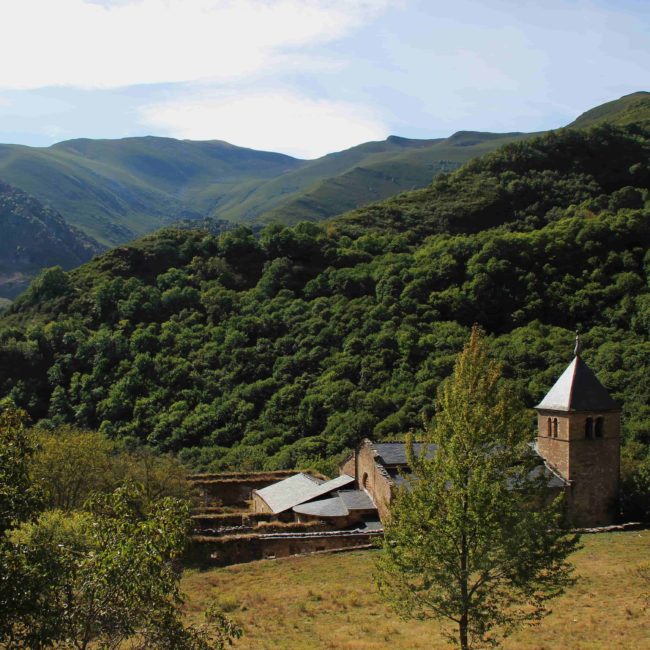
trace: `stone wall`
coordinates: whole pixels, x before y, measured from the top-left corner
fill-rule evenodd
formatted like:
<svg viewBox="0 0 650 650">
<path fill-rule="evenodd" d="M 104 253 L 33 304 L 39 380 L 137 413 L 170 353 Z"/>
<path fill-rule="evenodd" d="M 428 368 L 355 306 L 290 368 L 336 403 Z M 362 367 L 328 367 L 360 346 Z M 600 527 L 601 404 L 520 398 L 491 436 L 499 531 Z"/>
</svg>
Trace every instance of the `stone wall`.
<svg viewBox="0 0 650 650">
<path fill-rule="evenodd" d="M 239 512 L 233 513 L 224 513 L 212 514 L 204 513 L 193 515 L 192 518 L 193 523 L 196 528 L 211 528 L 227 526 L 254 526 L 261 522 L 268 522 L 275 519 L 274 515 L 266 513 Z"/>
<path fill-rule="evenodd" d="M 260 495 L 253 491 L 252 498 L 252 508 L 255 513 L 264 514 L 272 514 L 272 510 L 266 502 Z"/>
<path fill-rule="evenodd" d="M 260 536 L 247 536 L 223 538 L 194 538 L 184 560 L 190 566 L 204 568 L 248 562 L 263 559 L 272 559 L 318 552 L 351 549 L 372 544 L 377 535 L 365 533 L 341 535 L 295 535 L 284 537 Z"/>
<path fill-rule="evenodd" d="M 613 523 L 618 513 L 618 490 L 620 470 L 620 415 L 616 413 L 571 415 L 569 426 L 572 441 L 569 462 L 571 493 L 569 504 L 570 519 L 577 525 L 584 526 L 599 526 Z M 590 416 L 595 420 L 597 416 L 603 417 L 604 422 L 602 438 L 585 439 L 585 419 Z"/>
<path fill-rule="evenodd" d="M 356 478 L 356 461 L 357 451 L 355 450 L 348 459 L 344 462 L 340 468 L 340 475 L 347 475 Z"/>
<path fill-rule="evenodd" d="M 390 503 L 392 498 L 392 492 L 393 484 L 383 467 L 376 462 L 371 442 L 366 440 L 361 444 L 356 453 L 354 458 L 355 464 L 355 474 L 357 481 L 358 489 L 363 489 L 367 491 L 373 500 L 378 510 L 382 522 L 388 517 Z"/>
</svg>

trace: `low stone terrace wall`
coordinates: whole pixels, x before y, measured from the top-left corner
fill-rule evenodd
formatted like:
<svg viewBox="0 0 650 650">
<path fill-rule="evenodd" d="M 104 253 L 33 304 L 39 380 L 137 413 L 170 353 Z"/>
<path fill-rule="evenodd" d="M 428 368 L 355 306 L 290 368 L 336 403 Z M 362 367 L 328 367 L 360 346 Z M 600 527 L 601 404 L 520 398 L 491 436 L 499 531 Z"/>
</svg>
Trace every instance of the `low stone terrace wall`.
<svg viewBox="0 0 650 650">
<path fill-rule="evenodd" d="M 250 522 L 243 524 L 222 524 L 214 525 L 205 524 L 201 527 L 195 528 L 196 535 L 200 537 L 207 537 L 211 538 L 238 535 L 251 535 L 282 533 L 295 533 L 325 531 L 329 531 L 333 528 L 321 521 L 303 522 L 294 522 L 286 523 L 274 521 L 272 522 Z"/>
<path fill-rule="evenodd" d="M 282 533 L 266 535 L 239 535 L 220 538 L 208 537 L 194 537 L 186 556 L 186 564 L 200 568 L 207 568 L 247 562 L 263 559 L 272 559 L 320 552 L 349 550 L 372 546 L 375 539 L 383 533 L 379 532 L 346 532 L 338 531 L 325 533 Z"/>
<path fill-rule="evenodd" d="M 650 522 L 645 523 L 639 522 L 625 522 L 627 523 L 616 524 L 605 526 L 589 528 L 584 528 L 574 529 L 574 532 L 582 534 L 592 534 L 616 532 L 635 530 L 645 530 L 650 528 Z"/>
<path fill-rule="evenodd" d="M 272 521 L 278 517 L 272 513 L 257 513 L 245 511 L 230 513 L 210 513 L 202 512 L 191 517 L 194 525 L 197 530 L 218 528 L 225 526 L 254 526 L 260 523 Z"/>
</svg>

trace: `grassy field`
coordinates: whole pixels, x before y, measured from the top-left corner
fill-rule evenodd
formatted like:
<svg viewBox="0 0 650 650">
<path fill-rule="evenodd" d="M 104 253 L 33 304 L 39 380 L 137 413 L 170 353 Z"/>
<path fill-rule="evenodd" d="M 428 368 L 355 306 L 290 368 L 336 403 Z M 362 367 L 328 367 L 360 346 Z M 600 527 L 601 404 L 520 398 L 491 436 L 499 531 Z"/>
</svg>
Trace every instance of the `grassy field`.
<svg viewBox="0 0 650 650">
<path fill-rule="evenodd" d="M 258 562 L 202 572 L 187 573 L 182 584 L 188 596 L 188 616 L 193 620 L 209 598 L 217 597 L 229 613 L 244 625 L 245 635 L 234 647 L 243 649 L 336 650 L 407 650 L 448 648 L 436 622 L 401 621 L 379 601 L 372 579 L 375 550 L 345 554 L 324 555 Z M 505 648 L 534 650 L 650 649 L 650 609 L 645 609 L 641 595 L 642 585 L 637 569 L 650 562 L 650 530 L 584 536 L 584 547 L 574 558 L 579 583 L 553 604 L 553 612 L 538 626 L 523 630 L 505 642 Z"/>
</svg>

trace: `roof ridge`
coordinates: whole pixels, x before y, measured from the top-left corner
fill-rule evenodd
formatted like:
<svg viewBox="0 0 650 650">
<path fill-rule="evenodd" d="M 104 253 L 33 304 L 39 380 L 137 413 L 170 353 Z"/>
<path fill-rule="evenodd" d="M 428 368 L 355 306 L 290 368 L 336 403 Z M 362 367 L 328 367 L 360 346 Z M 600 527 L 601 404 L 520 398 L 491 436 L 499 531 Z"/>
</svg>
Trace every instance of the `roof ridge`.
<svg viewBox="0 0 650 650">
<path fill-rule="evenodd" d="M 573 398 L 576 382 L 576 376 L 578 364 L 580 362 L 580 358 L 577 353 L 572 361 L 573 369 L 571 380 L 569 393 L 568 406 L 571 410 L 573 402 Z"/>
</svg>

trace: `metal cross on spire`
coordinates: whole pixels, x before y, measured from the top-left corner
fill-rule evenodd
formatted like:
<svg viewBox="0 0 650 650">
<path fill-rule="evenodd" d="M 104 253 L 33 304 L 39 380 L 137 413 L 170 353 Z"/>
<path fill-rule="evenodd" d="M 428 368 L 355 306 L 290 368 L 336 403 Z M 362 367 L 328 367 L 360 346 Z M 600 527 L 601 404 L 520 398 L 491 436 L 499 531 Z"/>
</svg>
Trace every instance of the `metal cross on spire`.
<svg viewBox="0 0 650 650">
<path fill-rule="evenodd" d="M 576 331 L 575 343 L 574 354 L 577 358 L 580 354 L 582 349 L 582 343 L 580 337 L 580 335 L 578 331 Z"/>
</svg>

